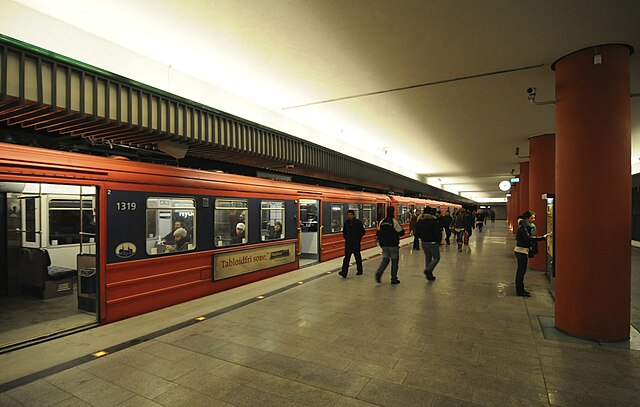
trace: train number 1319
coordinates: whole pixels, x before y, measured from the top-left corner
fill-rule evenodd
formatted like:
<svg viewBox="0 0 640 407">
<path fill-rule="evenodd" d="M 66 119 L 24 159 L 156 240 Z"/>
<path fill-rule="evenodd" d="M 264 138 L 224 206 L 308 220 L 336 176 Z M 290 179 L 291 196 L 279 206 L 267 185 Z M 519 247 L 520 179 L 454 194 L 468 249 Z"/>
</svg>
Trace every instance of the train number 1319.
<svg viewBox="0 0 640 407">
<path fill-rule="evenodd" d="M 137 206 L 135 202 L 117 202 L 116 205 L 117 206 L 117 210 L 122 211 L 135 211 Z"/>
</svg>

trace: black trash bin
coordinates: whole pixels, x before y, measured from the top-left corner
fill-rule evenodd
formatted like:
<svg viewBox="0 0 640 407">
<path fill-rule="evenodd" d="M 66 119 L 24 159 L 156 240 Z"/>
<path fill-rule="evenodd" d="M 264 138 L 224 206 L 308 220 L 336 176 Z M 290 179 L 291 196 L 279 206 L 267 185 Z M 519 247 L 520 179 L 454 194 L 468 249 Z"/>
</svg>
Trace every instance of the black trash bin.
<svg viewBox="0 0 640 407">
<path fill-rule="evenodd" d="M 96 294 L 96 268 L 94 267 L 82 268 L 79 273 L 80 277 L 80 292 L 83 294 Z"/>
</svg>

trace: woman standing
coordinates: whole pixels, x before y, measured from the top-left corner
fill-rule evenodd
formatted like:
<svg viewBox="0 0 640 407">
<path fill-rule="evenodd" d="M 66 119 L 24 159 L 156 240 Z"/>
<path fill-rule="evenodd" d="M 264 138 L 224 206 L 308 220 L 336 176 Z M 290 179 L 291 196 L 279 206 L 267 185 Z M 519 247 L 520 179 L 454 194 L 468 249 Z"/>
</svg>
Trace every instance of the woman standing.
<svg viewBox="0 0 640 407">
<path fill-rule="evenodd" d="M 521 215 L 521 219 L 518 226 L 516 238 L 516 247 L 514 248 L 514 252 L 517 262 L 517 270 L 515 279 L 516 291 L 517 296 L 530 297 L 530 293 L 524 289 L 524 277 L 528 265 L 529 251 L 533 241 L 545 240 L 548 234 L 541 236 L 534 236 L 529 232 L 533 227 L 534 216 L 531 211 L 526 211 Z"/>
</svg>

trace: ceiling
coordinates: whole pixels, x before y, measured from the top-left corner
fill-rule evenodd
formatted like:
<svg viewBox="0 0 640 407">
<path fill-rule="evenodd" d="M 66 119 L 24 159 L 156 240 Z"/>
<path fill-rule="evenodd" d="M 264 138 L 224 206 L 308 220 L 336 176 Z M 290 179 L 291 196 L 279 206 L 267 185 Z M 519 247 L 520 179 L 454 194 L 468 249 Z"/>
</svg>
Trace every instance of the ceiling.
<svg viewBox="0 0 640 407">
<path fill-rule="evenodd" d="M 15 1 L 269 109 L 340 140 L 343 152 L 356 157 L 375 156 L 399 166 L 436 186 L 480 200 L 505 196 L 498 188 L 499 181 L 520 170 L 514 148 L 519 147 L 521 156 L 528 156 L 528 137 L 555 132 L 555 106 L 534 106 L 527 101 L 526 88 L 536 86 L 539 100 L 554 100 L 554 74 L 549 65 L 557 59 L 578 49 L 606 43 L 630 43 L 637 51 L 631 57 L 631 92 L 640 92 L 640 1 L 438 1 L 416 0 L 390 1 L 362 0 L 190 0 L 92 0 L 23 0 Z M 632 156 L 640 156 L 640 97 L 631 98 L 632 122 Z M 292 134 L 303 139 L 311 137 L 305 134 Z"/>
</svg>

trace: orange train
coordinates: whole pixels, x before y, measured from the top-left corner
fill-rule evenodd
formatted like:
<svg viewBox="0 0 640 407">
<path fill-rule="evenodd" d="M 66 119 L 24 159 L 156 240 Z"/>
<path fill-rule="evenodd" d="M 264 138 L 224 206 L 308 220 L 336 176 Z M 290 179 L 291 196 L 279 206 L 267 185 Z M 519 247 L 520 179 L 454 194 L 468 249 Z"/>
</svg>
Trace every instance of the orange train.
<svg viewBox="0 0 640 407">
<path fill-rule="evenodd" d="M 5 256 L 0 287 L 4 296 L 17 292 L 47 299 L 63 297 L 72 298 L 71 305 L 85 313 L 95 314 L 95 323 L 108 323 L 298 269 L 302 265 L 343 256 L 344 243 L 341 231 L 348 210 L 354 210 L 366 229 L 361 248 L 375 247 L 376 223 L 383 218 L 388 205 L 395 205 L 400 218 L 413 207 L 438 207 L 460 206 L 449 203 L 337 189 L 93 156 L 0 143 L 0 186 L 5 214 L 3 221 L 8 237 L 2 249 Z M 402 223 L 409 226 L 406 216 Z"/>
</svg>

